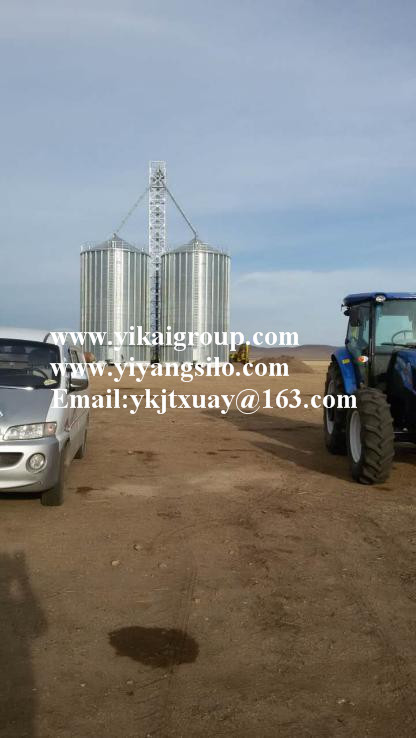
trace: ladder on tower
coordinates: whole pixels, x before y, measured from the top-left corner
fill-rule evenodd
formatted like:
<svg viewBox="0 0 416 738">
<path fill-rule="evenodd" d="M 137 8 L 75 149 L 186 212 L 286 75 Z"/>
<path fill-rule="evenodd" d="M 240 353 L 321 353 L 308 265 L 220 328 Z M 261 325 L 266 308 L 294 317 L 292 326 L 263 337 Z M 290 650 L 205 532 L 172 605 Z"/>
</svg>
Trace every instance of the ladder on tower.
<svg viewBox="0 0 416 738">
<path fill-rule="evenodd" d="M 159 331 L 160 321 L 160 270 L 161 256 L 166 249 L 166 161 L 151 161 L 149 165 L 149 242 L 150 268 L 150 320 L 152 333 Z M 157 359 L 157 354 L 152 358 Z"/>
</svg>

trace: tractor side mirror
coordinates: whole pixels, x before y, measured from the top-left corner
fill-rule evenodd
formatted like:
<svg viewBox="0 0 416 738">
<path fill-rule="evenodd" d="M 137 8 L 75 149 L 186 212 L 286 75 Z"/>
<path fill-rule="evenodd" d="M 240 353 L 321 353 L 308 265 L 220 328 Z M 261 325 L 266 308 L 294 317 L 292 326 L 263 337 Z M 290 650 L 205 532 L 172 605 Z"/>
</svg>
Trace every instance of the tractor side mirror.
<svg viewBox="0 0 416 738">
<path fill-rule="evenodd" d="M 348 317 L 349 317 L 350 313 L 350 308 L 348 308 L 344 311 L 344 315 Z"/>
</svg>

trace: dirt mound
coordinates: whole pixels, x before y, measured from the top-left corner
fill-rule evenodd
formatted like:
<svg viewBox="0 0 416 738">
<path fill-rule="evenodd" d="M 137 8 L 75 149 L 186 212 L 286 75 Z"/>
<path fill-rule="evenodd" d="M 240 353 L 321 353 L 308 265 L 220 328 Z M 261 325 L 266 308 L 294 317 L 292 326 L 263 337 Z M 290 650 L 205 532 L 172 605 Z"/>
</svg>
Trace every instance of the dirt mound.
<svg viewBox="0 0 416 738">
<path fill-rule="evenodd" d="M 331 345 L 309 345 L 305 344 L 300 346 L 290 347 L 291 355 L 295 358 L 305 361 L 329 361 L 332 353 L 336 350 L 336 347 Z M 276 356 L 279 351 L 279 347 L 250 346 L 250 354 L 253 360 L 260 360 L 260 357 L 267 356 Z"/>
<path fill-rule="evenodd" d="M 283 363 L 287 364 L 288 368 L 289 374 L 302 374 L 313 373 L 313 369 L 304 362 L 290 355 L 278 355 L 274 356 L 267 356 L 256 360 L 252 363 L 255 365 L 262 363 L 266 364 L 268 366 L 275 363 Z"/>
</svg>

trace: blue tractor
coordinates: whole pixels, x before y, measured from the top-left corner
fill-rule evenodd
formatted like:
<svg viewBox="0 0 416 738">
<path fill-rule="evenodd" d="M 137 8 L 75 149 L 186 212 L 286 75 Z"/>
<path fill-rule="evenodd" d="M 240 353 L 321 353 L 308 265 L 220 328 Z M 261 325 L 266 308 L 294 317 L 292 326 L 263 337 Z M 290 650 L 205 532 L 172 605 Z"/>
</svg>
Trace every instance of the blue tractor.
<svg viewBox="0 0 416 738">
<path fill-rule="evenodd" d="M 326 379 L 325 394 L 336 398 L 340 395 L 355 395 L 356 408 L 338 408 L 338 400 L 333 408 L 324 409 L 324 422 L 325 442 L 329 451 L 334 454 L 348 453 L 353 478 L 364 485 L 384 482 L 390 474 L 396 440 L 416 443 L 416 293 L 386 293 L 372 292 L 348 295 L 344 300 L 345 314 L 349 319 L 345 347 L 336 350 L 331 359 Z"/>
</svg>

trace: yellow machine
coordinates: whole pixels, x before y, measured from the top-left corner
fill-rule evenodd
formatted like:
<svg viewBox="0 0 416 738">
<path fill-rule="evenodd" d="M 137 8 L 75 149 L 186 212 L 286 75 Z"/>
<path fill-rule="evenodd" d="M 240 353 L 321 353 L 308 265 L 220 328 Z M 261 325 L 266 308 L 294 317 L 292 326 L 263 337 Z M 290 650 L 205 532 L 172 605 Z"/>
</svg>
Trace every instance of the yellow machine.
<svg viewBox="0 0 416 738">
<path fill-rule="evenodd" d="M 250 346 L 245 343 L 238 346 L 235 351 L 231 351 L 229 355 L 229 362 L 238 362 L 244 364 L 249 363 L 250 359 Z"/>
</svg>

